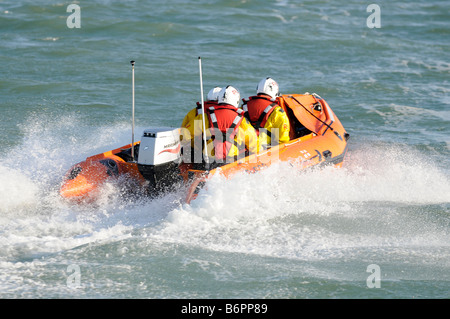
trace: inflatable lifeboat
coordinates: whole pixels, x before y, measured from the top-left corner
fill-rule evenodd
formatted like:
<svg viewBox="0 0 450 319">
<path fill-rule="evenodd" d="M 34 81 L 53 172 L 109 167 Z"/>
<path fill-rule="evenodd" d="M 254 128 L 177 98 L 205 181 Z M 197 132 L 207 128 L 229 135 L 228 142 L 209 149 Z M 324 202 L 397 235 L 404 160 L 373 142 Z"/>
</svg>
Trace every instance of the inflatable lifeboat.
<svg viewBox="0 0 450 319">
<path fill-rule="evenodd" d="M 289 116 L 291 130 L 289 142 L 273 146 L 262 152 L 244 157 L 233 162 L 217 165 L 192 164 L 183 162 L 180 138 L 180 128 L 154 128 L 145 130 L 140 141 L 103 153 L 89 157 L 85 161 L 76 164 L 69 169 L 61 185 L 60 193 L 63 198 L 76 201 L 93 201 L 101 192 L 103 185 L 109 181 L 114 181 L 131 192 L 147 196 L 157 196 L 164 192 L 183 187 L 187 190 L 185 200 L 187 204 L 196 198 L 200 189 L 207 186 L 208 179 L 218 173 L 230 178 L 237 172 L 255 173 L 279 161 L 289 161 L 295 169 L 302 170 L 313 166 L 330 165 L 341 167 L 347 151 L 349 135 L 326 101 L 318 95 L 306 93 L 283 95 L 277 98 L 279 104 Z"/>
</svg>

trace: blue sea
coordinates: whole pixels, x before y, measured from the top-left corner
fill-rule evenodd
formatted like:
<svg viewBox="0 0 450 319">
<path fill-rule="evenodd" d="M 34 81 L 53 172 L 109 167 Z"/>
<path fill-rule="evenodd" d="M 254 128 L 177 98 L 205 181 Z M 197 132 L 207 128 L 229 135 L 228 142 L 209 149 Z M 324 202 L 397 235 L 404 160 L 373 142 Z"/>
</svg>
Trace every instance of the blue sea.
<svg viewBox="0 0 450 319">
<path fill-rule="evenodd" d="M 0 259 L 0 299 L 411 299 L 449 299 L 450 293 L 450 2 L 443 0 L 420 1 L 314 1 L 266 0 L 216 1 L 4 0 L 0 2 Z M 147 198 L 122 198 L 115 184 L 107 185 L 96 205 L 79 206 L 64 201 L 59 195 L 58 189 L 66 170 L 86 157 L 131 143 L 132 128 L 131 60 L 135 60 L 135 133 L 137 141 L 146 128 L 162 126 L 179 127 L 184 116 L 200 99 L 198 56 L 202 58 L 202 74 L 205 93 L 214 86 L 234 85 L 244 98 L 254 95 L 258 81 L 268 76 L 277 80 L 282 94 L 315 92 L 326 100 L 350 135 L 349 148 L 342 168 L 323 168 L 301 173 L 287 164 L 276 164 L 256 174 L 237 174 L 231 181 L 216 177 L 190 206 L 184 203 L 179 189 L 152 200 Z"/>
</svg>

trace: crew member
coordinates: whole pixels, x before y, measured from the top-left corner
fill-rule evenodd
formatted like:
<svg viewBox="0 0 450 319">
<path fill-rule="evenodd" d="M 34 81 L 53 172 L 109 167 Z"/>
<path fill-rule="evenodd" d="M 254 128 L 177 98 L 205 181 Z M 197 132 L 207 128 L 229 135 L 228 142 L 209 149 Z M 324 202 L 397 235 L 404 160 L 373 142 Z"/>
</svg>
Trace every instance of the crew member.
<svg viewBox="0 0 450 319">
<path fill-rule="evenodd" d="M 181 125 L 182 128 L 187 128 L 187 125 L 198 115 L 202 113 L 202 106 L 200 102 L 197 102 L 197 106 L 188 112 L 184 118 Z M 204 107 L 207 108 L 211 106 L 217 105 L 218 97 L 219 92 L 221 91 L 221 87 L 214 87 L 208 92 L 206 101 L 204 103 Z"/>
<path fill-rule="evenodd" d="M 277 102 L 277 98 L 279 95 L 279 87 L 276 81 L 269 77 L 268 77 L 261 80 L 257 87 L 257 96 L 250 96 L 248 100 L 244 100 L 243 107 L 245 116 L 250 122 L 256 130 L 258 134 L 260 146 L 264 149 L 270 147 L 273 139 L 274 146 L 280 143 L 285 143 L 289 141 L 290 122 L 287 115 Z"/>
<path fill-rule="evenodd" d="M 205 123 L 207 146 L 207 153 L 210 158 L 215 160 L 216 163 L 229 163 L 248 154 L 252 154 L 257 153 L 258 147 L 258 138 L 255 130 L 245 118 L 243 110 L 239 108 L 240 94 L 237 89 L 230 85 L 223 88 L 219 93 L 218 104 L 205 108 L 206 115 L 204 119 Z M 194 139 L 199 135 L 203 135 L 203 114 L 199 114 L 194 120 Z"/>
<path fill-rule="evenodd" d="M 193 158 L 195 151 L 194 147 L 196 143 L 194 139 L 194 119 L 200 114 L 202 114 L 202 107 L 201 102 L 197 102 L 197 106 L 188 112 L 184 118 L 181 125 L 180 134 L 180 141 L 182 142 L 183 150 L 182 148 L 183 157 L 185 162 L 193 163 L 194 159 Z M 212 106 L 216 106 L 218 99 L 218 95 L 221 90 L 221 87 L 214 87 L 208 92 L 207 97 L 205 102 L 204 100 L 204 107 L 205 109 Z M 190 140 L 190 148 L 188 147 Z"/>
</svg>

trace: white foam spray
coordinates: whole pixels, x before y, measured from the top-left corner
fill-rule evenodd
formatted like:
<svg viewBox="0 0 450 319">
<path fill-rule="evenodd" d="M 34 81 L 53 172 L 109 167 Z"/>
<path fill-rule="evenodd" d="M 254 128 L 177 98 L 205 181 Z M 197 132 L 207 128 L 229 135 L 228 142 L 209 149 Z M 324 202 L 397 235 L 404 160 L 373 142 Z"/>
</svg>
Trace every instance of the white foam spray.
<svg viewBox="0 0 450 319">
<path fill-rule="evenodd" d="M 115 184 L 106 185 L 103 198 L 93 206 L 79 207 L 61 201 L 57 193 L 60 180 L 65 172 L 72 164 L 88 156 L 128 143 L 129 132 L 125 123 L 106 128 L 88 128 L 68 134 L 66 130 L 83 125 L 70 118 L 57 120 L 51 131 L 44 128 L 47 119 L 40 119 L 38 124 L 26 127 L 24 140 L 2 158 L 0 165 L 0 206 L 2 210 L 0 221 L 0 243 L 1 261 L 6 263 L 34 258 L 95 242 L 112 242 L 132 237 L 137 233 L 153 247 L 159 243 L 174 243 L 211 250 L 301 260 L 321 260 L 329 258 L 350 257 L 349 251 L 374 247 L 381 249 L 397 247 L 398 251 L 414 245 L 447 248 L 450 241 L 448 227 L 439 223 L 440 212 L 448 210 L 450 189 L 449 174 L 426 155 L 407 146 L 379 145 L 367 145 L 354 150 L 350 149 L 343 168 L 338 169 L 330 167 L 299 172 L 287 163 L 278 164 L 252 175 L 241 173 L 229 180 L 219 176 L 214 178 L 191 205 L 182 204 L 180 191 L 152 201 L 143 199 L 124 200 L 119 197 Z"/>
</svg>

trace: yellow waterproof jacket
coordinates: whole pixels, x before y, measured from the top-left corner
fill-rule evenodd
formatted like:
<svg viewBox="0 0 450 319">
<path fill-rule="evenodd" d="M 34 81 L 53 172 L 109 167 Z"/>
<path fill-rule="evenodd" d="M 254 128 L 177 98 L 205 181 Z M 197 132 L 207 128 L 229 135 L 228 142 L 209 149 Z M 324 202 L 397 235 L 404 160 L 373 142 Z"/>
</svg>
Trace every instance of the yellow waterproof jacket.
<svg viewBox="0 0 450 319">
<path fill-rule="evenodd" d="M 278 137 L 279 144 L 288 142 L 290 139 L 289 135 L 290 131 L 290 123 L 286 113 L 281 107 L 277 106 L 272 112 L 269 116 L 264 126 L 264 130 L 260 130 L 259 139 L 259 145 L 264 148 L 271 145 L 271 138 Z M 266 134 L 265 129 L 271 133 L 270 136 Z M 273 129 L 277 128 L 278 130 Z"/>
<path fill-rule="evenodd" d="M 181 141 L 183 145 L 186 145 L 190 140 L 191 142 L 191 147 L 194 147 L 194 142 L 192 138 L 194 135 L 194 125 L 193 127 L 194 120 L 197 115 L 198 111 L 197 108 L 194 108 L 188 112 L 184 118 L 181 125 L 180 136 L 180 141 Z"/>
<path fill-rule="evenodd" d="M 257 134 L 255 130 L 252 125 L 248 122 L 246 118 L 243 118 L 237 130 L 237 132 L 234 138 L 236 144 L 240 146 L 245 145 L 250 154 L 254 154 L 258 152 L 259 147 Z M 203 125 L 202 118 L 203 114 L 200 114 L 192 120 L 191 123 L 188 123 L 188 127 L 193 127 L 193 132 L 192 139 L 198 139 L 202 137 L 203 131 Z M 214 158 L 214 147 L 213 142 L 211 139 L 210 123 L 209 122 L 208 116 L 205 116 L 205 122 L 207 145 L 207 151 L 209 156 Z M 232 145 L 227 156 L 230 157 L 235 157 L 239 155 L 239 150 L 236 145 Z M 195 144 L 194 149 L 198 151 L 199 146 Z"/>
<path fill-rule="evenodd" d="M 187 128 L 188 124 L 197 116 L 197 111 L 198 113 L 197 107 L 189 111 L 184 118 L 181 125 L 182 128 Z"/>
<path fill-rule="evenodd" d="M 180 136 L 180 141 L 186 141 L 182 144 L 186 145 L 189 140 L 191 140 L 191 147 L 194 147 L 192 138 L 194 135 L 194 125 L 193 127 L 194 119 L 200 114 L 198 113 L 202 113 L 202 108 L 201 104 L 197 101 L 197 107 L 194 108 L 189 111 L 184 118 L 181 125 Z M 205 109 L 211 107 L 209 106 L 213 106 L 217 105 L 217 101 L 205 101 L 204 104 Z"/>
</svg>

